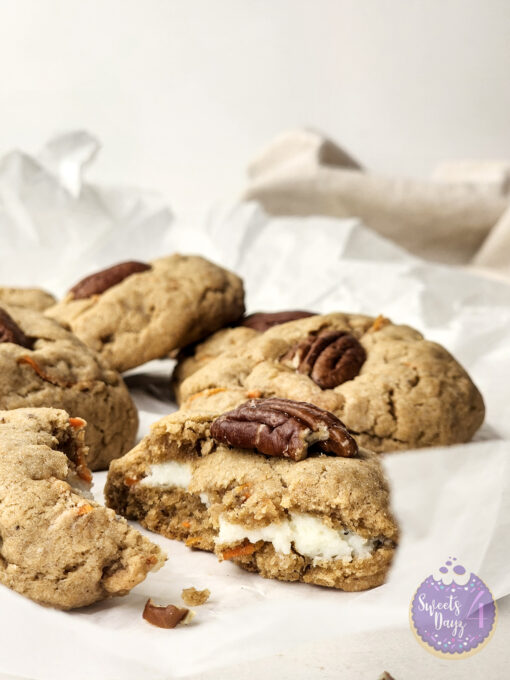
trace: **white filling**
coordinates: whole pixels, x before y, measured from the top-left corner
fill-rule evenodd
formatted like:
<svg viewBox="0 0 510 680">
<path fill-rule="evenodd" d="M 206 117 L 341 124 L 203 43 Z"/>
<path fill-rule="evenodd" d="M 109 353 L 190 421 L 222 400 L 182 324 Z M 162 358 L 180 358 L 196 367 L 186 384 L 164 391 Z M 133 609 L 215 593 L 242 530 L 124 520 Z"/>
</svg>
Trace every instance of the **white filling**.
<svg viewBox="0 0 510 680">
<path fill-rule="evenodd" d="M 192 477 L 192 468 L 190 464 L 170 460 L 150 466 L 150 474 L 144 478 L 140 483 L 141 485 L 155 487 L 168 487 L 173 486 L 187 489 Z"/>
<path fill-rule="evenodd" d="M 200 500 L 207 508 L 211 505 L 209 497 L 207 493 L 201 493 L 199 494 Z"/>
<path fill-rule="evenodd" d="M 153 487 L 177 487 L 187 489 L 192 479 L 192 468 L 190 464 L 171 460 L 161 463 L 155 464 L 150 467 L 150 473 L 139 483 L 143 485 Z M 199 493 L 200 500 L 206 507 L 210 507 L 211 503 L 207 493 Z"/>
<path fill-rule="evenodd" d="M 290 554 L 292 544 L 295 551 L 304 556 L 312 558 L 316 562 L 333 560 L 337 559 L 348 562 L 355 558 L 363 559 L 371 556 L 374 548 L 374 539 L 368 539 L 348 530 L 340 530 L 329 527 L 319 519 L 312 515 L 301 513 L 291 513 L 289 519 L 279 523 L 274 523 L 258 529 L 247 529 L 240 525 L 227 522 L 224 518 L 220 516 L 220 530 L 216 542 L 220 544 L 234 543 L 247 538 L 252 544 L 260 540 L 272 543 L 276 551 L 285 554 Z"/>
<path fill-rule="evenodd" d="M 276 551 L 285 554 L 289 554 L 292 546 L 301 555 L 312 558 L 315 562 L 338 559 L 349 562 L 354 558 L 367 558 L 372 554 L 374 547 L 374 540 L 365 538 L 353 532 L 331 528 L 315 516 L 304 513 L 290 513 L 290 518 L 280 523 L 274 523 L 258 529 L 247 529 L 238 524 L 233 524 L 220 517 L 220 530 L 215 542 L 219 544 L 230 544 L 247 539 L 253 543 L 261 540 L 272 543 Z M 172 460 L 152 465 L 148 475 L 139 484 L 154 487 L 178 487 L 187 489 L 192 479 L 192 468 L 190 464 Z M 200 493 L 200 500 L 207 508 L 211 504 L 207 493 Z"/>
</svg>

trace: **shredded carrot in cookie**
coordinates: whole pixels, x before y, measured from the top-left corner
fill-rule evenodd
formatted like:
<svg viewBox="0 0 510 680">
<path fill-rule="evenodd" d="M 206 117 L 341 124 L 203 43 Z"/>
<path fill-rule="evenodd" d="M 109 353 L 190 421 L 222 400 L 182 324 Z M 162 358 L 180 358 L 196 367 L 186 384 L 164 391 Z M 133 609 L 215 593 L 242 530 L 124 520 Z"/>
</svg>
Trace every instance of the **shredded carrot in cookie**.
<svg viewBox="0 0 510 680">
<path fill-rule="evenodd" d="M 212 388 L 204 390 L 193 395 L 189 397 L 186 403 L 188 404 L 192 402 L 194 400 L 202 396 L 210 396 L 221 392 L 226 391 L 226 388 L 218 387 L 216 388 Z"/>
<path fill-rule="evenodd" d="M 25 364 L 29 365 L 40 378 L 45 381 L 56 386 L 63 387 L 70 387 L 72 383 L 65 382 L 51 376 L 44 371 L 37 363 L 34 359 L 27 355 L 23 355 L 17 359 L 17 364 Z"/>
<path fill-rule="evenodd" d="M 140 481 L 138 477 L 125 476 L 124 480 L 124 484 L 127 486 L 132 486 L 136 484 Z"/>
<path fill-rule="evenodd" d="M 70 416 L 69 421 L 70 426 L 74 429 L 79 429 L 85 426 L 86 425 L 86 421 L 81 418 L 77 417 L 71 417 Z"/>
<path fill-rule="evenodd" d="M 241 494 L 245 497 L 245 499 L 249 498 L 251 495 L 251 484 L 249 483 L 245 483 L 233 489 L 235 492 Z"/>
<path fill-rule="evenodd" d="M 262 397 L 262 392 L 258 390 L 253 390 L 249 392 L 248 392 L 246 396 L 250 399 L 254 398 L 258 398 Z"/>
<path fill-rule="evenodd" d="M 80 516 L 90 513 L 93 510 L 93 506 L 89 504 L 84 504 L 77 509 L 77 515 Z"/>
<path fill-rule="evenodd" d="M 222 556 L 223 560 L 228 560 L 243 556 L 248 556 L 254 553 L 258 546 L 249 542 L 230 549 L 228 549 L 222 552 Z"/>
<path fill-rule="evenodd" d="M 382 329 L 382 328 L 390 323 L 390 322 L 391 321 L 382 315 L 378 315 L 378 316 L 374 321 L 370 329 L 369 328 L 369 332 L 376 332 Z"/>
<path fill-rule="evenodd" d="M 89 483 L 91 482 L 93 478 L 91 470 L 87 466 L 84 462 L 79 462 L 76 467 L 76 471 L 79 477 L 86 482 Z"/>
<path fill-rule="evenodd" d="M 191 525 L 192 524 L 188 521 L 183 521 L 182 523 L 181 521 L 181 526 L 185 528 L 189 528 Z"/>
<path fill-rule="evenodd" d="M 186 540 L 185 543 L 186 546 L 191 547 L 197 544 L 201 539 L 200 535 L 195 537 L 191 537 Z"/>
</svg>

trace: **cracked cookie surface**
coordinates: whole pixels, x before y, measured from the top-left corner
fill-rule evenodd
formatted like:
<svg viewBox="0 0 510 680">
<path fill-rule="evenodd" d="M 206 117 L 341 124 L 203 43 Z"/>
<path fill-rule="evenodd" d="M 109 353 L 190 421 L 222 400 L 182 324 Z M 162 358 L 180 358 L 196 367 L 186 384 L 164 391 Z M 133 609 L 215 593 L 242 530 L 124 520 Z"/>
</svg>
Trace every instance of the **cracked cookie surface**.
<svg viewBox="0 0 510 680">
<path fill-rule="evenodd" d="M 185 348 L 178 356 L 178 362 L 173 372 L 172 381 L 175 393 L 178 400 L 180 385 L 184 380 L 207 363 L 224 352 L 242 348 L 247 342 L 272 327 L 297 319 L 313 316 L 313 312 L 298 310 L 289 310 L 277 312 L 256 312 L 245 317 L 238 322 L 241 325 L 221 329 L 201 342 Z"/>
<path fill-rule="evenodd" d="M 136 519 L 149 529 L 184 542 L 191 547 L 214 551 L 220 559 L 231 559 L 245 569 L 257 572 L 267 578 L 311 583 L 349 590 L 360 590 L 376 586 L 383 582 L 393 556 L 398 537 L 398 529 L 389 508 L 389 491 L 377 456 L 365 450 L 350 458 L 315 455 L 299 462 L 226 446 L 211 438 L 211 425 L 217 413 L 181 411 L 166 417 L 154 424 L 149 435 L 134 449 L 111 465 L 105 490 L 106 504 L 130 519 Z M 292 543 L 291 522 L 312 525 L 304 533 L 315 542 L 324 532 L 343 547 L 342 541 L 352 540 L 359 548 L 349 548 L 343 557 L 318 552 L 315 556 L 309 546 Z"/>
<path fill-rule="evenodd" d="M 393 324 L 387 319 L 336 313 L 316 316 L 280 325 L 254 337 L 242 346 L 219 355 L 182 382 L 179 391 L 180 403 L 184 408 L 222 412 L 234 408 L 251 397 L 279 397 L 312 403 L 333 413 L 342 420 L 361 445 L 378 452 L 453 444 L 469 441 L 485 419 L 483 399 L 467 373 L 443 347 L 427 340 L 417 331 L 407 326 Z M 308 375 L 299 372 L 288 358 L 300 343 L 324 331 L 345 331 L 357 339 L 365 351 L 366 358 L 356 376 L 331 389 L 323 389 Z"/>
<path fill-rule="evenodd" d="M 123 595 L 145 578 L 147 573 L 162 566 L 165 557 L 162 551 L 111 510 L 97 504 L 78 481 L 75 467 L 71 459 L 73 450 L 82 446 L 74 421 L 62 410 L 45 408 L 0 411 L 0 582 L 18 592 L 40 603 L 62 609 L 80 607 L 116 595 Z"/>
<path fill-rule="evenodd" d="M 167 356 L 170 352 L 197 341 L 240 317 L 244 310 L 244 294 L 242 282 L 236 275 L 198 256 L 172 255 L 152 262 L 148 270 L 134 273 L 100 294 L 81 299 L 74 299 L 71 292 L 63 301 L 46 311 L 49 316 L 68 326 L 81 339 L 104 358 L 114 368 L 123 371 L 153 359 Z"/>
<path fill-rule="evenodd" d="M 91 469 L 105 469 L 112 459 L 120 456 L 133 446 L 138 428 L 138 417 L 136 408 L 120 375 L 109 367 L 99 356 L 56 322 L 34 311 L 17 307 L 3 307 L 29 340 L 30 348 L 11 342 L 0 342 L 0 409 L 13 409 L 25 407 L 45 407 L 62 408 L 72 416 L 82 417 L 87 421 L 86 442 L 90 449 L 89 462 Z"/>
</svg>

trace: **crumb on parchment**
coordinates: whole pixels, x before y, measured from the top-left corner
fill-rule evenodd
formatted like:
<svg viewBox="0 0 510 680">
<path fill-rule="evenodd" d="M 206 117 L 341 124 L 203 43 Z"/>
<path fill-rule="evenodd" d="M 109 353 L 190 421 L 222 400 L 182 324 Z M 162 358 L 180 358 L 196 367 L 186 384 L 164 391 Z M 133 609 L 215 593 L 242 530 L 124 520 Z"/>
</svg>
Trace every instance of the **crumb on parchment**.
<svg viewBox="0 0 510 680">
<path fill-rule="evenodd" d="M 210 591 L 207 589 L 202 590 L 198 590 L 193 587 L 183 589 L 181 595 L 182 599 L 187 606 L 198 606 L 202 605 L 206 603 L 210 596 Z"/>
</svg>

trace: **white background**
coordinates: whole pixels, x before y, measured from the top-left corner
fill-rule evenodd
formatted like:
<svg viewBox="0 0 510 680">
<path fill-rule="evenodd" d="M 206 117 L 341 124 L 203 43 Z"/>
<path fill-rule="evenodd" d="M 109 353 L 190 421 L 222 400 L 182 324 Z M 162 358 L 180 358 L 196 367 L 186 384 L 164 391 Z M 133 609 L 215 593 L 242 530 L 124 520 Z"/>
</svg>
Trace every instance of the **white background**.
<svg viewBox="0 0 510 680">
<path fill-rule="evenodd" d="M 93 178 L 137 184 L 163 192 L 181 217 L 198 218 L 217 199 L 229 198 L 242 188 L 246 164 L 277 133 L 301 125 L 317 127 L 335 138 L 368 167 L 386 172 L 424 176 L 443 158 L 510 158 L 510 2 L 500 0 L 0 0 L 0 153 L 18 146 L 33 152 L 54 132 L 85 127 L 99 136 L 105 146 Z"/>
</svg>

